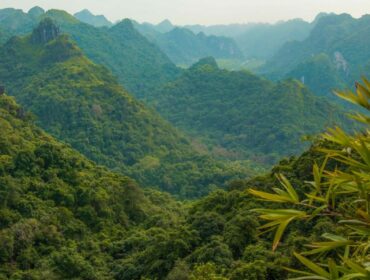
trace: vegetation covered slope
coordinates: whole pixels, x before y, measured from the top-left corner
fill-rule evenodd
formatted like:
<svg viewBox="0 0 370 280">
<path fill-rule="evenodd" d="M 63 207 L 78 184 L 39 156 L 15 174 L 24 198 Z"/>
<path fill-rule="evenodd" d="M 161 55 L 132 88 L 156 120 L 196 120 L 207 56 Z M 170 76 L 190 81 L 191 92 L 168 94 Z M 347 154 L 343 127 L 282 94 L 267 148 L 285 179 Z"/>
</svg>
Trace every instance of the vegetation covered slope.
<svg viewBox="0 0 370 280">
<path fill-rule="evenodd" d="M 96 63 L 104 65 L 110 69 L 118 78 L 121 84 L 131 92 L 139 96 L 140 94 L 176 77 L 179 71 L 166 55 L 161 52 L 160 49 L 135 30 L 129 20 L 122 21 L 110 29 L 104 28 L 97 28 L 91 25 L 81 22 L 71 15 L 63 11 L 55 10 L 51 10 L 36 17 L 18 10 L 9 10 L 0 10 L 0 14 L 6 14 L 5 20 L 0 20 L 0 28 L 11 31 L 11 35 L 25 34 L 31 32 L 38 24 L 41 19 L 47 17 L 52 18 L 64 32 L 69 34 L 73 40 L 77 42 L 87 56 Z M 13 24 L 20 28 L 12 28 Z"/>
<path fill-rule="evenodd" d="M 246 72 L 232 72 L 218 69 L 216 62 L 211 58 L 202 60 L 193 66 L 177 80 L 167 85 L 153 94 L 149 99 L 163 116 L 178 127 L 187 131 L 198 137 L 202 137 L 212 145 L 220 146 L 227 151 L 226 156 L 240 158 L 252 158 L 257 161 L 270 163 L 283 156 L 298 153 L 306 145 L 300 140 L 301 136 L 316 134 L 329 125 L 342 122 L 340 110 L 326 101 L 316 97 L 298 81 L 290 80 L 273 83 Z"/>
<path fill-rule="evenodd" d="M 15 96 L 19 102 L 36 115 L 40 126 L 57 138 L 69 143 L 75 148 L 92 160 L 130 175 L 146 186 L 156 186 L 184 197 L 201 195 L 208 192 L 212 184 L 221 186 L 228 179 L 238 174 L 244 177 L 249 173 L 245 170 L 237 170 L 238 166 L 228 167 L 212 160 L 208 156 L 202 155 L 193 149 L 187 139 L 166 122 L 156 113 L 148 109 L 125 91 L 107 69 L 96 65 L 86 58 L 78 47 L 64 35 L 58 35 L 59 29 L 49 20 L 44 20 L 34 31 L 31 36 L 11 39 L 0 51 L 0 80 L 4 82 L 10 94 Z"/>
<path fill-rule="evenodd" d="M 252 279 L 262 280 L 267 279 L 284 280 L 287 276 L 282 266 L 298 266 L 290 257 L 292 252 L 300 248 L 302 243 L 321 234 L 325 229 L 333 230 L 331 219 L 324 219 L 313 228 L 313 221 L 289 229 L 289 237 L 282 240 L 284 247 L 281 251 L 271 252 L 269 246 L 270 237 L 259 238 L 257 234 L 258 221 L 251 209 L 262 206 L 261 202 L 250 196 L 245 189 L 251 186 L 268 190 L 278 182 L 273 174 L 283 172 L 300 190 L 306 180 L 312 180 L 310 168 L 313 161 L 322 160 L 319 154 L 311 150 L 298 159 L 293 158 L 280 163 L 271 174 L 248 181 L 235 181 L 228 191 L 218 191 L 200 200 L 187 205 L 176 202 L 168 196 L 154 191 L 143 193 L 129 178 L 109 172 L 104 168 L 97 166 L 66 145 L 59 143 L 34 125 L 31 117 L 8 96 L 2 95 L 0 102 L 0 202 L 0 279 L 39 279 L 128 280 L 153 279 L 182 280 L 217 279 L 229 280 Z"/>
<path fill-rule="evenodd" d="M 149 215 L 166 214 L 146 198 L 141 190 L 130 178 L 110 172 L 94 164 L 69 147 L 55 140 L 33 124 L 31 117 L 8 96 L 2 95 L 0 99 L 0 242 L 0 279 L 111 279 L 108 264 L 112 259 L 105 251 L 112 240 L 119 240 L 127 230 L 148 219 Z"/>
<path fill-rule="evenodd" d="M 164 33 L 157 31 L 155 26 L 134 22 L 134 27 L 151 41 L 160 47 L 160 48 L 175 64 L 189 66 L 204 57 L 212 56 L 217 59 L 243 60 L 243 55 L 233 39 L 222 36 L 213 36 L 215 35 L 208 36 L 201 32 L 197 34 L 194 33 L 188 29 L 179 27 L 174 27 L 169 31 Z"/>
<path fill-rule="evenodd" d="M 7 8 L 5 9 L 1 9 L 0 12 L 0 25 L 3 29 L 8 31 L 11 35 L 18 34 L 24 34 L 28 32 L 33 29 L 34 23 L 34 19 L 33 15 L 25 13 L 21 10 L 19 9 Z"/>
<path fill-rule="evenodd" d="M 346 85 L 351 87 L 355 80 L 360 78 L 360 76 L 366 74 L 369 68 L 370 58 L 369 39 L 370 29 L 370 16 L 366 15 L 358 19 L 353 18 L 347 14 L 336 15 L 332 14 L 318 19 L 317 23 L 306 40 L 299 42 L 290 42 L 283 46 L 267 63 L 263 70 L 266 73 L 271 77 L 276 78 L 291 76 L 297 78 L 306 77 L 306 83 L 310 88 L 315 89 L 320 95 L 329 95 L 334 87 Z M 317 69 L 324 69 L 326 68 L 330 71 L 317 71 Z"/>
</svg>

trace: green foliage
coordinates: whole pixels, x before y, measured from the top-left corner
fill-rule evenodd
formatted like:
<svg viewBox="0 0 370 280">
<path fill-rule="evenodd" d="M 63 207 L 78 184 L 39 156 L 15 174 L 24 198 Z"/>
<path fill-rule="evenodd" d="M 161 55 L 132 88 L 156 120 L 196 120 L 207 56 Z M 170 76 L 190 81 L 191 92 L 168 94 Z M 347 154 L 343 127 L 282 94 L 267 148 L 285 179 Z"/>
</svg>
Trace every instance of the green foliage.
<svg viewBox="0 0 370 280">
<path fill-rule="evenodd" d="M 364 131 L 351 135 L 346 133 L 340 128 L 331 129 L 323 135 L 324 139 L 339 146 L 339 148 L 321 149 L 326 158 L 322 165 L 313 164 L 313 180 L 308 182 L 310 189 L 300 198 L 286 178 L 282 183 L 287 192 L 279 188 L 274 189 L 277 194 L 272 195 L 268 193 L 249 190 L 252 194 L 271 202 L 286 202 L 303 210 L 289 209 L 261 209 L 256 211 L 262 213 L 261 218 L 272 221 L 260 228 L 277 229 L 274 237 L 273 250 L 277 246 L 287 225 L 295 219 L 302 220 L 316 220 L 320 217 L 330 217 L 340 230 L 338 234 L 327 232 L 323 234 L 321 240 L 315 240 L 309 246 L 310 250 L 301 254 L 293 253 L 296 257 L 306 268 L 310 272 L 305 272 L 291 269 L 291 271 L 306 276 L 298 279 L 369 279 L 370 275 L 369 268 L 369 245 L 370 235 L 369 231 L 370 163 L 370 146 L 369 127 L 370 123 L 368 114 L 358 113 L 352 118 L 365 124 Z M 356 93 L 346 92 L 338 94 L 339 96 L 355 104 L 359 105 L 368 111 L 370 110 L 370 82 L 364 79 L 364 85 L 356 84 Z M 344 165 L 344 168 L 331 170 L 326 167 L 328 158 Z M 306 257 L 313 255 L 317 256 L 314 262 Z"/>
<path fill-rule="evenodd" d="M 20 10 L 10 9 L 2 9 L 0 12 L 0 28 L 8 31 L 10 35 L 23 35 L 28 33 L 38 26 L 40 20 L 44 18 L 50 18 L 56 21 L 62 32 L 67 33 L 78 45 L 89 58 L 97 64 L 101 64 L 109 68 L 118 79 L 122 85 L 135 95 L 140 96 L 143 92 L 150 91 L 157 86 L 172 79 L 177 76 L 179 71 L 176 67 L 158 47 L 148 41 L 147 39 L 134 29 L 130 20 L 125 20 L 108 29 L 106 28 L 97 28 L 91 25 L 81 22 L 71 15 L 66 12 L 57 10 L 50 10 L 37 16 L 24 13 Z"/>
<path fill-rule="evenodd" d="M 17 275 L 23 275 L 20 279 L 108 279 L 108 256 L 104 249 L 110 238 L 121 235 L 130 227 L 145 220 L 149 213 L 162 212 L 149 201 L 131 179 L 115 174 L 95 165 L 67 146 L 59 143 L 32 124 L 30 118 L 20 115 L 20 108 L 11 97 L 0 96 L 0 125 L 1 129 L 0 176 L 0 275 L 15 279 Z M 85 209 L 89 209 L 87 218 Z"/>
<path fill-rule="evenodd" d="M 342 115 L 341 110 L 325 101 L 316 97 L 305 87 L 297 81 L 288 80 L 277 83 L 273 83 L 246 72 L 234 72 L 219 69 L 214 59 L 206 58 L 194 65 L 178 79 L 148 96 L 147 100 L 169 121 L 202 141 L 215 156 L 231 159 L 250 159 L 255 163 L 270 164 L 284 156 L 298 153 L 308 145 L 301 140 L 302 137 L 316 134 L 333 124 L 348 123 Z"/>
<path fill-rule="evenodd" d="M 261 207 L 265 206 L 246 192 L 247 186 L 259 186 L 267 190 L 279 182 L 274 173 L 284 173 L 286 178 L 303 188 L 305 180 L 313 180 L 306 171 L 313 161 L 323 162 L 321 155 L 313 150 L 307 152 L 301 157 L 282 161 L 271 174 L 246 181 L 237 181 L 230 185 L 230 191 L 218 190 L 199 200 L 186 203 L 175 201 L 170 195 L 151 190 L 142 191 L 128 178 L 108 171 L 87 160 L 69 147 L 58 142 L 35 126 L 30 115 L 24 113 L 12 98 L 5 95 L 0 98 L 0 219 L 0 279 L 182 279 L 265 279 L 286 279 L 286 273 L 281 267 L 296 265 L 291 258 L 292 253 L 303 240 L 308 240 L 320 235 L 325 229 L 333 227 L 331 221 L 323 220 L 316 227 L 309 223 L 300 224 L 290 229 L 290 236 L 286 247 L 273 252 L 267 248 L 266 241 L 256 234 L 259 223 L 255 214 L 250 210 Z M 267 236 L 265 240 L 270 241 L 271 236 Z"/>
<path fill-rule="evenodd" d="M 327 54 L 322 53 L 312 57 L 308 60 L 301 63 L 289 73 L 286 75 L 289 77 L 293 77 L 299 79 L 307 85 L 316 94 L 329 97 L 332 99 L 336 99 L 332 91 L 335 88 L 344 88 L 345 86 L 343 77 L 342 73 L 338 72 L 335 64 Z"/>
<path fill-rule="evenodd" d="M 81 50 L 65 35 L 57 36 L 58 31 L 50 21 L 46 20 L 30 36 L 22 38 L 14 38 L 1 49 L 0 68 L 0 76 L 10 93 L 16 97 L 18 102 L 37 116 L 39 125 L 53 136 L 66 142 L 92 160 L 135 178 L 143 185 L 157 187 L 182 197 L 196 197 L 208 193 L 215 185 L 223 186 L 228 179 L 247 176 L 250 171 L 246 168 L 217 162 L 206 155 L 197 153 L 186 138 L 166 122 L 157 114 L 137 101 L 124 90 L 106 68 L 94 64 L 83 55 Z M 40 37 L 39 34 L 49 34 L 48 38 Z"/>
</svg>

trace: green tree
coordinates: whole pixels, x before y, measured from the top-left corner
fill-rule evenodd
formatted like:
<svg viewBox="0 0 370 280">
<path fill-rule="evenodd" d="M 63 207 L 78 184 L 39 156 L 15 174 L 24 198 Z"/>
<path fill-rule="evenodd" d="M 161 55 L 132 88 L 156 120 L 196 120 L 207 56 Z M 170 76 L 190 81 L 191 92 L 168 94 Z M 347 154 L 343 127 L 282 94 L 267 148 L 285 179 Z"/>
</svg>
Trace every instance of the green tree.
<svg viewBox="0 0 370 280">
<path fill-rule="evenodd" d="M 256 209 L 255 211 L 261 214 L 261 218 L 269 222 L 260 228 L 269 231 L 276 228 L 272 249 L 276 249 L 287 226 L 294 220 L 313 221 L 318 222 L 323 217 L 330 217 L 340 232 L 335 234 L 327 232 L 322 235 L 321 240 L 316 241 L 309 245 L 311 250 L 301 253 L 293 253 L 304 266 L 308 272 L 290 269 L 292 272 L 305 275 L 302 279 L 370 279 L 370 153 L 370 116 L 364 112 L 351 115 L 352 118 L 364 125 L 364 130 L 352 134 L 348 134 L 340 128 L 331 129 L 322 136 L 328 141 L 336 144 L 338 148 L 320 149 L 326 155 L 326 159 L 321 166 L 314 164 L 313 169 L 313 181 L 307 183 L 311 190 L 303 195 L 298 195 L 293 185 L 282 175 L 278 176 L 283 188 L 274 188 L 275 194 L 250 189 L 250 193 L 267 201 L 294 206 L 289 209 Z M 366 111 L 370 111 L 370 81 L 363 79 L 364 85 L 356 83 L 356 93 L 349 92 L 337 93 L 340 97 L 362 107 Z M 342 168 L 327 169 L 328 160 L 337 162 Z"/>
</svg>

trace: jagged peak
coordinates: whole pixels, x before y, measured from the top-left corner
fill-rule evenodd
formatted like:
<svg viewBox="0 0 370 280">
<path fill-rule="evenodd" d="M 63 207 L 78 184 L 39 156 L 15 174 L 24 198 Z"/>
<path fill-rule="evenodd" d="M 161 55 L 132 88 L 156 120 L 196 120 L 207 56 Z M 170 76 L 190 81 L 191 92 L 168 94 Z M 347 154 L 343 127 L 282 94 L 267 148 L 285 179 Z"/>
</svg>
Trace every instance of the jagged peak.
<svg viewBox="0 0 370 280">
<path fill-rule="evenodd" d="M 45 18 L 47 17 L 52 18 L 55 22 L 59 23 L 68 24 L 78 24 L 81 22 L 73 16 L 67 12 L 63 10 L 53 9 L 49 10 L 45 13 Z"/>
<path fill-rule="evenodd" d="M 122 20 L 115 25 L 115 27 L 121 27 L 130 28 L 134 28 L 134 27 L 133 23 L 131 19 L 126 18 Z"/>
<path fill-rule="evenodd" d="M 163 20 L 163 21 L 156 25 L 156 29 L 161 32 L 168 32 L 172 30 L 175 26 L 167 19 Z"/>
<path fill-rule="evenodd" d="M 173 25 L 170 20 L 166 19 L 164 20 L 157 25 L 160 26 L 162 25 L 163 27 L 163 25 L 168 26 L 173 26 Z"/>
<path fill-rule="evenodd" d="M 126 38 L 127 39 L 132 38 L 136 38 L 139 36 L 140 38 L 141 34 L 135 29 L 133 22 L 129 19 L 124 19 L 115 25 L 111 28 L 112 32 L 114 32 L 118 33 L 122 35 L 123 33 Z"/>
<path fill-rule="evenodd" d="M 93 16 L 93 15 L 91 11 L 87 9 L 84 9 L 76 13 L 75 14 L 75 15 L 82 14 L 90 15 Z"/>
<path fill-rule="evenodd" d="M 32 36 L 31 38 L 33 43 L 39 43 L 44 44 L 56 38 L 60 35 L 60 30 L 59 28 L 54 22 L 51 18 L 44 18 L 39 24 L 33 31 Z"/>
</svg>

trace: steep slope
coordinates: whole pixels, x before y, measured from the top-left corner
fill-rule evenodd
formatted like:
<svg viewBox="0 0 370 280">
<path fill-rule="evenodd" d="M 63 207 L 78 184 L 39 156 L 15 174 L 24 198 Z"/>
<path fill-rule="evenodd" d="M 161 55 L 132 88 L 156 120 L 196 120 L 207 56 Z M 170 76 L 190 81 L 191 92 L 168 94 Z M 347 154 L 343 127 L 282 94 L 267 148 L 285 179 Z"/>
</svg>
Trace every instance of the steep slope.
<svg viewBox="0 0 370 280">
<path fill-rule="evenodd" d="M 326 101 L 316 97 L 298 81 L 289 80 L 273 83 L 246 72 L 231 72 L 219 69 L 212 58 L 202 60 L 193 66 L 176 81 L 167 85 L 151 96 L 149 100 L 163 116 L 178 127 L 187 131 L 196 136 L 204 137 L 204 141 L 220 146 L 228 151 L 230 155 L 239 158 L 253 158 L 269 164 L 282 156 L 299 153 L 306 145 L 299 140 L 302 136 L 316 134 L 327 126 L 342 121 L 340 110 Z"/>
<path fill-rule="evenodd" d="M 5 30 L 11 35 L 20 34 L 25 34 L 31 31 L 34 26 L 34 17 L 31 15 L 23 12 L 22 10 L 10 8 L 5 8 L 7 9 L 1 9 L 0 12 L 0 27 L 1 27 Z"/>
<path fill-rule="evenodd" d="M 33 124 L 32 119 L 13 99 L 5 95 L 0 95 L 0 194 L 0 279 L 111 279 L 109 265 L 110 257 L 105 250 L 105 245 L 123 236 L 127 229 L 149 220 L 151 215 L 168 215 L 149 200 L 130 178 L 110 172 L 94 164 L 66 145 L 58 142 Z"/>
<path fill-rule="evenodd" d="M 0 44 L 2 44 L 6 42 L 8 40 L 9 36 L 7 32 L 5 31 L 6 30 L 0 29 Z"/>
<path fill-rule="evenodd" d="M 322 68 L 329 64 L 334 70 L 331 75 L 338 77 L 330 85 L 318 83 L 313 78 L 312 83 L 306 83 L 312 89 L 319 87 L 318 92 L 322 94 L 329 95 L 332 88 L 342 85 L 353 85 L 354 80 L 359 79 L 361 75 L 365 74 L 370 64 L 370 52 L 368 39 L 370 32 L 370 16 L 366 15 L 358 19 L 353 18 L 347 14 L 338 15 L 333 14 L 318 18 L 315 28 L 314 28 L 307 39 L 301 42 L 291 42 L 282 47 L 268 62 L 263 70 L 269 76 L 275 78 L 287 77 L 293 74 L 302 75 L 302 64 L 312 63 L 312 56 L 325 55 L 330 59 L 325 61 L 315 61 L 316 66 Z M 304 73 L 309 76 L 314 76 L 316 73 Z"/>
<path fill-rule="evenodd" d="M 269 236 L 257 236 L 258 221 L 251 209 L 267 206 L 244 191 L 250 187 L 269 190 L 278 184 L 275 174 L 282 172 L 291 181 L 298 192 L 305 187 L 306 180 L 312 180 L 311 170 L 313 162 L 320 163 L 324 158 L 313 148 L 300 157 L 285 160 L 275 167 L 271 173 L 248 181 L 236 181 L 231 184 L 228 191 L 217 191 L 198 201 L 185 205 L 175 201 L 167 195 L 152 191 L 143 193 L 130 178 L 115 174 L 93 163 L 68 146 L 57 141 L 34 125 L 31 116 L 6 95 L 0 95 L 0 102 L 0 217 L 0 279 L 36 279 L 127 280 L 147 278 L 177 280 L 201 279 L 202 275 L 209 274 L 230 280 L 251 279 L 286 279 L 287 273 L 282 266 L 296 267 L 297 263 L 293 261 L 292 254 L 313 236 L 320 236 L 323 231 L 335 232 L 330 218 L 322 218 L 315 228 L 312 223 L 302 223 L 290 228 L 277 252 L 271 252 Z M 328 166 L 339 167 L 329 161 Z"/>
<path fill-rule="evenodd" d="M 11 31 L 11 35 L 17 35 L 29 33 L 32 29 L 38 25 L 40 19 L 47 17 L 52 18 L 64 32 L 69 34 L 73 40 L 77 42 L 87 56 L 96 63 L 105 65 L 117 76 L 121 84 L 125 86 L 129 91 L 138 96 L 143 95 L 143 92 L 149 91 L 161 84 L 171 80 L 178 75 L 179 71 L 166 55 L 162 53 L 158 47 L 151 43 L 137 31 L 133 27 L 129 20 L 122 21 L 108 30 L 105 28 L 98 28 L 81 22 L 71 15 L 63 11 L 55 10 L 51 10 L 37 18 L 25 13 L 20 10 L 0 10 L 0 28 Z M 5 20 L 2 20 L 1 14 L 6 14 Z"/>
<path fill-rule="evenodd" d="M 121 83 L 131 92 L 138 96 L 152 89 L 162 83 L 173 79 L 177 75 L 178 70 L 172 62 L 154 45 L 136 31 L 129 20 L 125 20 L 117 24 L 108 30 L 96 28 L 78 21 L 66 13 L 61 11 L 51 10 L 45 14 L 55 20 L 65 33 L 70 34 L 72 39 L 80 46 L 86 55 L 96 63 L 104 65 L 110 69 L 118 78 Z"/>
<path fill-rule="evenodd" d="M 346 74 L 338 70 L 333 60 L 325 53 L 320 53 L 322 54 L 315 55 L 310 58 L 299 64 L 290 72 L 286 74 L 286 77 L 290 77 L 294 78 L 299 79 L 311 89 L 317 95 L 330 97 L 331 100 L 335 100 L 340 101 L 338 97 L 334 96 L 333 90 L 343 88 L 346 86 L 344 81 L 346 78 Z"/>
<path fill-rule="evenodd" d="M 82 22 L 92 25 L 96 27 L 111 26 L 112 24 L 109 20 L 108 21 L 104 15 L 96 15 L 92 14 L 89 10 L 85 9 L 73 15 L 75 17 Z"/>
<path fill-rule="evenodd" d="M 244 170 L 235 170 L 194 151 L 187 139 L 166 122 L 156 113 L 148 109 L 129 95 L 106 69 L 93 63 L 84 56 L 79 48 L 64 35 L 58 35 L 59 30 L 50 19 L 45 19 L 34 31 L 31 36 L 11 39 L 0 51 L 0 78 L 18 102 L 37 115 L 40 126 L 57 138 L 68 143 L 94 161 L 132 176 L 145 186 L 155 186 L 184 197 L 192 197 L 207 193 L 212 184 L 222 186 L 225 181 L 238 174 L 249 174 Z"/>
<path fill-rule="evenodd" d="M 219 36 L 208 36 L 201 32 L 196 34 L 186 28 L 174 27 L 171 31 L 163 33 L 159 32 L 155 27 L 147 24 L 139 24 L 134 21 L 134 27 L 151 41 L 160 47 L 161 50 L 176 64 L 188 66 L 194 63 L 203 57 L 212 56 L 218 59 L 222 59 L 243 60 L 243 55 L 233 39 Z"/>
</svg>

